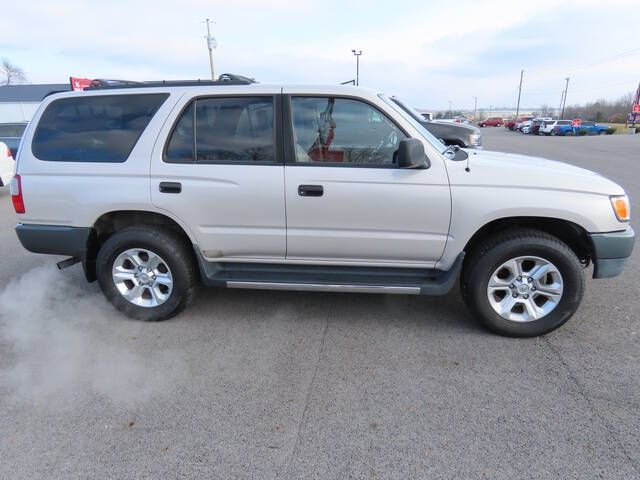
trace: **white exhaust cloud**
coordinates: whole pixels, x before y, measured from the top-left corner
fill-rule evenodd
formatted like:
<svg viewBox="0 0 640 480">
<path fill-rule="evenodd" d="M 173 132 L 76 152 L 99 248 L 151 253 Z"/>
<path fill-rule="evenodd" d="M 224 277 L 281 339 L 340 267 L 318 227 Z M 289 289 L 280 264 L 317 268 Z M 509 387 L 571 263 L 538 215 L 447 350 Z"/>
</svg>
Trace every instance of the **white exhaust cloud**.
<svg viewBox="0 0 640 480">
<path fill-rule="evenodd" d="M 0 387 L 9 392 L 9 400 L 58 407 L 72 407 L 76 401 L 98 395 L 118 404 L 131 405 L 150 400 L 176 388 L 183 378 L 186 367 L 183 357 L 176 351 L 168 351 L 161 346 L 154 347 L 160 331 L 157 324 L 147 324 L 126 319 L 109 305 L 96 284 L 87 284 L 82 278 L 78 267 L 60 272 L 52 265 L 34 269 L 8 284 L 0 293 L 0 347 L 12 351 L 12 364 L 0 365 Z"/>
</svg>

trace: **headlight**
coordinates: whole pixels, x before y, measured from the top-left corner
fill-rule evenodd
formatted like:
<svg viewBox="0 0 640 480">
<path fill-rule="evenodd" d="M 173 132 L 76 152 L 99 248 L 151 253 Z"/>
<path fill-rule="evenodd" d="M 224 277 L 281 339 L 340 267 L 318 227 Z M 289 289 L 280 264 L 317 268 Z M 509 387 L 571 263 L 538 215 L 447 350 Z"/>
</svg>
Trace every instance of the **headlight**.
<svg viewBox="0 0 640 480">
<path fill-rule="evenodd" d="M 474 133 L 470 135 L 470 141 L 471 145 L 480 146 L 482 143 L 481 139 L 482 137 L 480 133 Z"/>
<path fill-rule="evenodd" d="M 610 199 L 614 212 L 618 220 L 622 222 L 626 222 L 630 220 L 630 207 L 628 198 L 625 194 L 620 196 L 611 196 Z"/>
</svg>

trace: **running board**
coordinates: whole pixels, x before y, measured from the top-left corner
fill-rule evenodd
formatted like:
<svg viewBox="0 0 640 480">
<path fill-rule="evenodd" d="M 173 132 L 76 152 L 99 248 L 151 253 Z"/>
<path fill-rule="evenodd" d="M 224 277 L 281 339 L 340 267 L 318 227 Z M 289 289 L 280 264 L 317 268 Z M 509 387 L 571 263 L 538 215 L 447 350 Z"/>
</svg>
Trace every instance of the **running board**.
<svg viewBox="0 0 640 480">
<path fill-rule="evenodd" d="M 385 286 L 381 285 L 325 284 L 297 283 L 271 282 L 242 282 L 230 281 L 226 283 L 228 288 L 260 289 L 273 290 L 317 291 L 334 292 L 369 293 L 402 294 L 420 294 L 420 287 Z"/>
<path fill-rule="evenodd" d="M 450 270 L 422 269 L 394 267 L 366 267 L 284 264 L 245 263 L 237 262 L 211 262 L 204 259 L 199 250 L 194 246 L 199 265 L 202 280 L 205 285 L 222 287 L 256 289 L 374 293 L 416 294 L 429 295 L 444 295 L 453 288 L 464 259 L 464 252 L 460 253 Z"/>
</svg>

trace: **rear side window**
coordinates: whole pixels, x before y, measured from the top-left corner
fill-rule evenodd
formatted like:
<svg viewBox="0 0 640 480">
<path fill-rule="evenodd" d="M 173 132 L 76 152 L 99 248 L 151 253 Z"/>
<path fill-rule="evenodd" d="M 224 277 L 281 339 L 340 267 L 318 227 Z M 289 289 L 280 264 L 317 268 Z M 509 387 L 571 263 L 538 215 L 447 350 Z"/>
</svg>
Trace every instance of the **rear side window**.
<svg viewBox="0 0 640 480">
<path fill-rule="evenodd" d="M 165 162 L 174 163 L 275 163 L 274 118 L 274 99 L 270 97 L 243 97 L 201 98 L 193 101 L 184 111 L 175 125 L 168 141 L 164 157 Z"/>
<path fill-rule="evenodd" d="M 8 124 L 4 125 L 0 125 L 0 137 L 14 137 L 18 138 L 21 137 L 26 127 L 26 124 Z"/>
<path fill-rule="evenodd" d="M 165 93 L 159 94 L 136 94 L 93 96 L 80 96 L 55 100 L 47 107 L 39 121 L 32 143 L 33 154 L 39 159 L 49 161 L 115 163 L 125 162 L 142 133 L 158 109 L 169 95 Z"/>
</svg>

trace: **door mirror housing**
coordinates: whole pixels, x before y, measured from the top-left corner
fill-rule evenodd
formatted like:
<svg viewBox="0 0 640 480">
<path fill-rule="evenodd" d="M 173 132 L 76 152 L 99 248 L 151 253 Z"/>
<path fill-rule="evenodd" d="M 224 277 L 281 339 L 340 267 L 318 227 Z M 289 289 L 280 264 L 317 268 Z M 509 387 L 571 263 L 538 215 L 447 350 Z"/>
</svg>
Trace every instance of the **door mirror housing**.
<svg viewBox="0 0 640 480">
<path fill-rule="evenodd" d="M 409 138 L 400 141 L 398 151 L 397 161 L 400 168 L 421 169 L 430 167 L 430 162 L 425 152 L 423 143 L 419 139 L 413 138 Z"/>
</svg>

